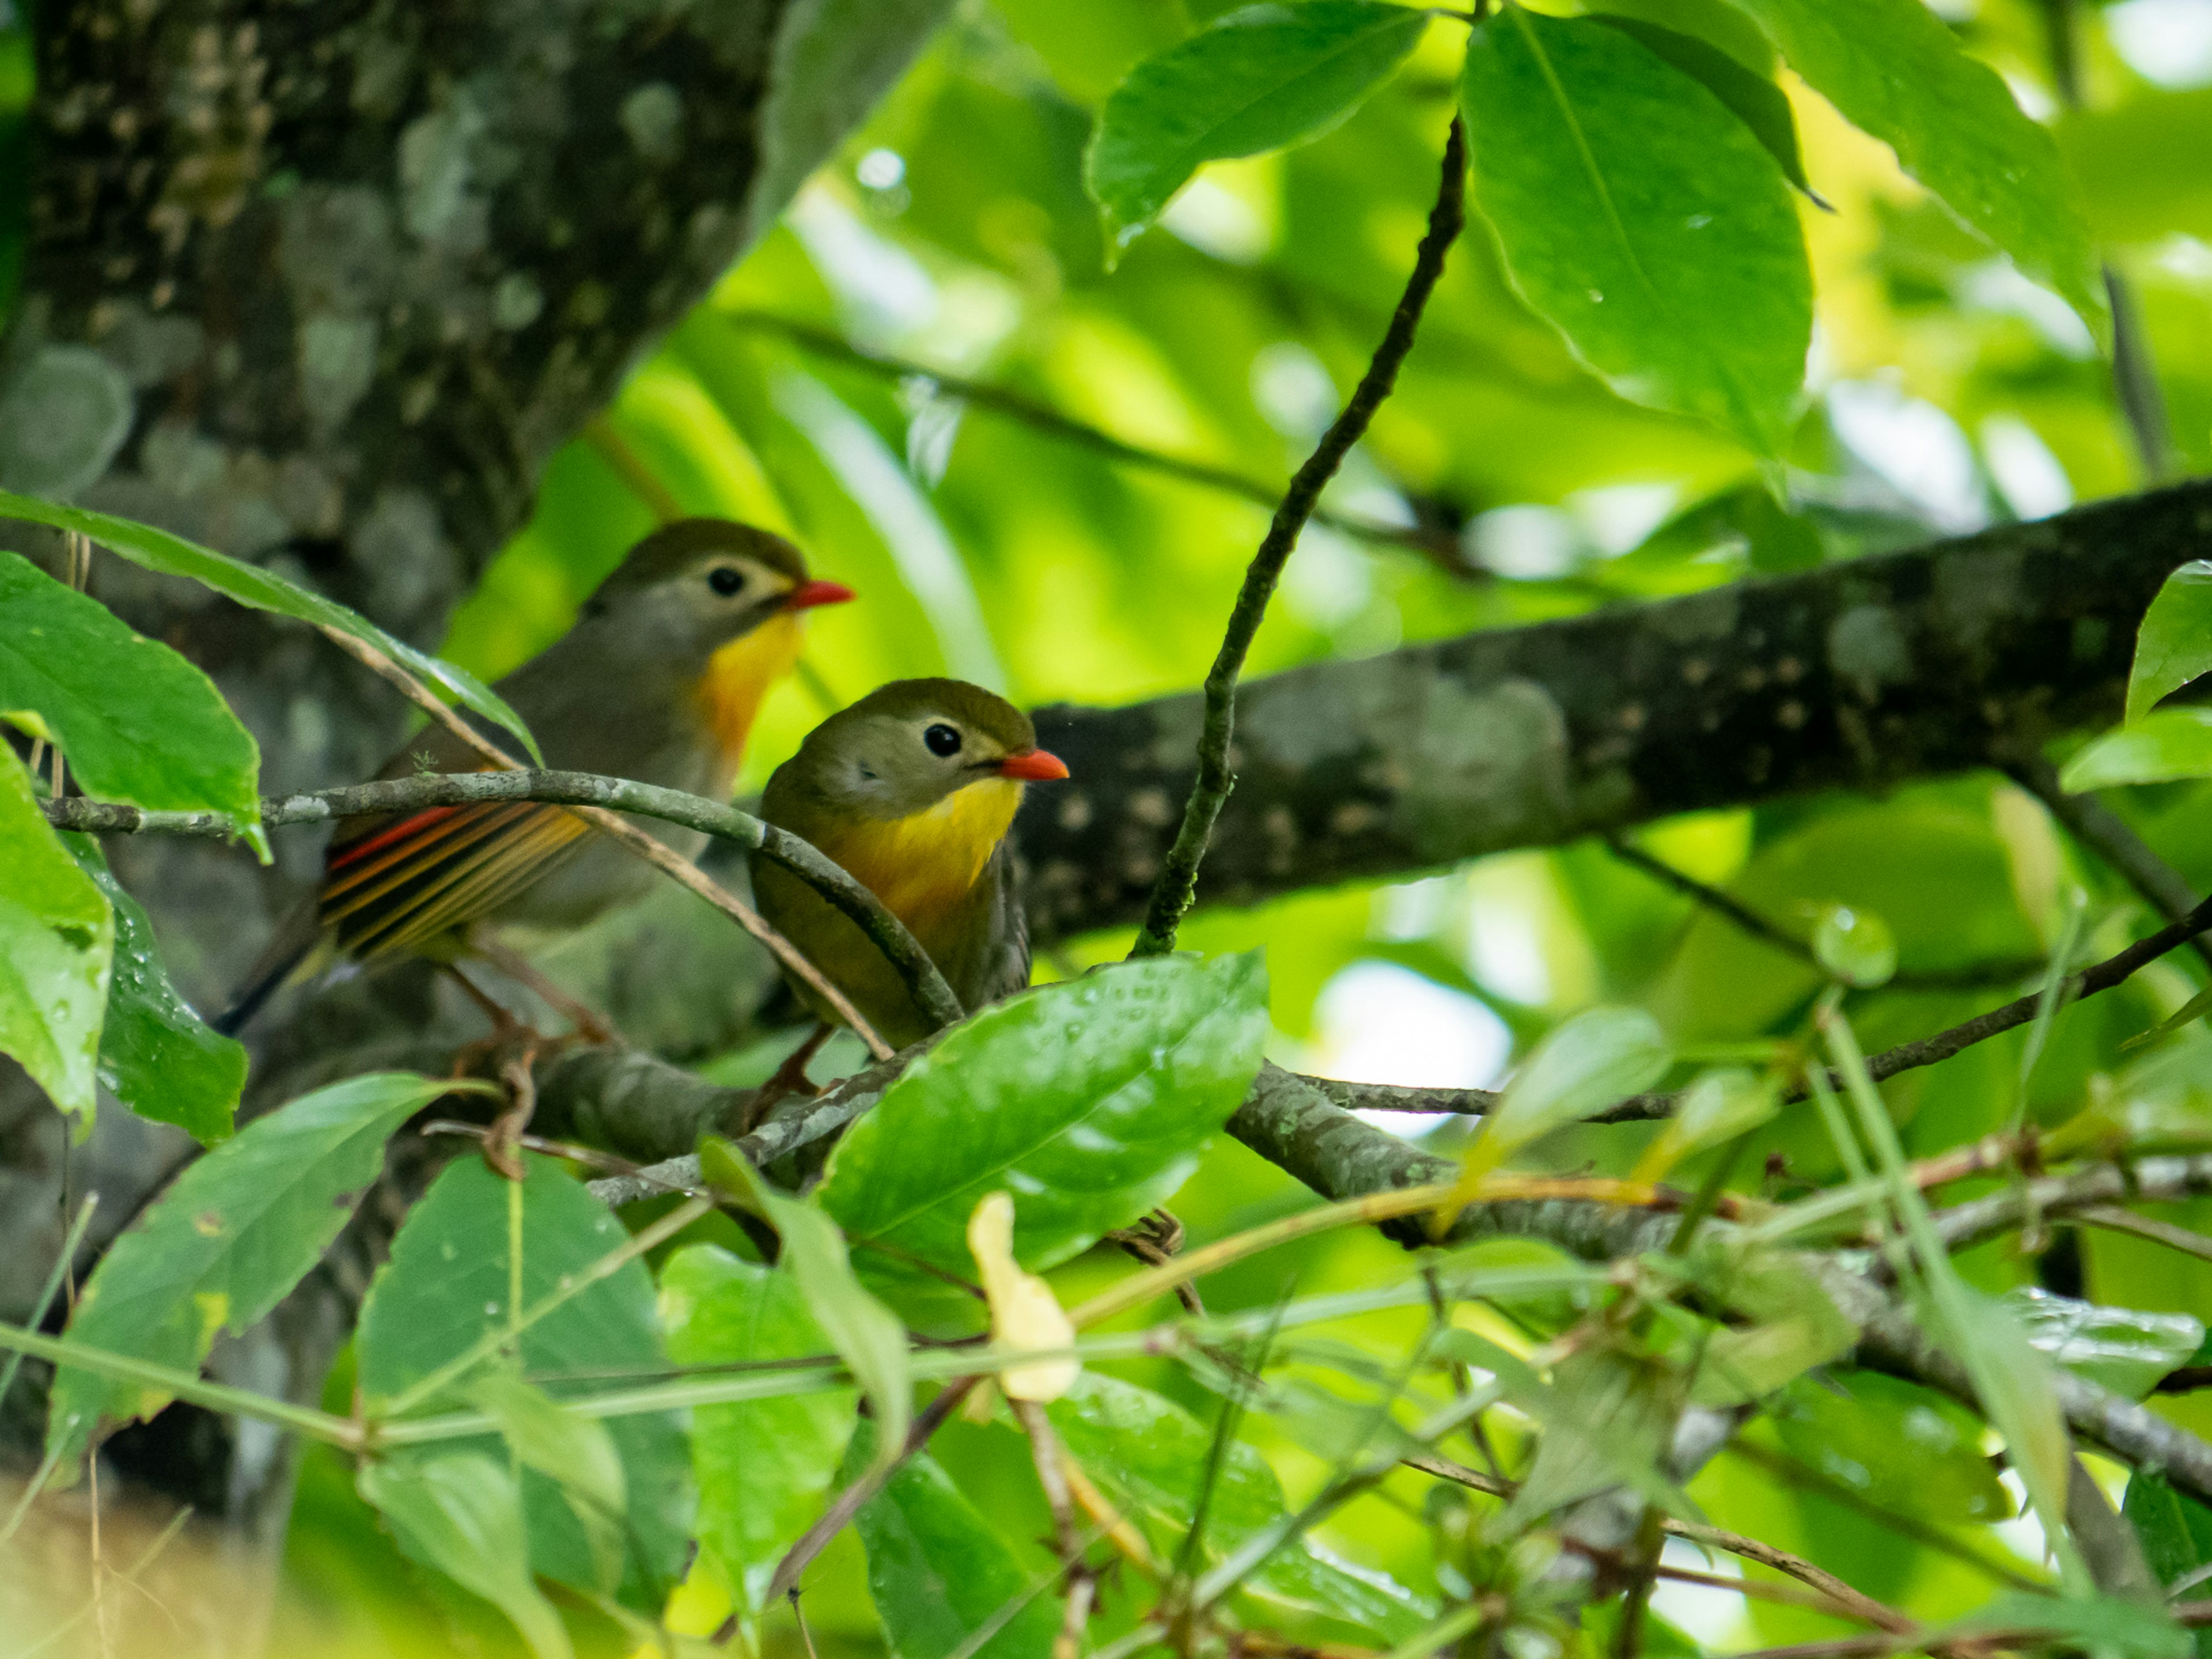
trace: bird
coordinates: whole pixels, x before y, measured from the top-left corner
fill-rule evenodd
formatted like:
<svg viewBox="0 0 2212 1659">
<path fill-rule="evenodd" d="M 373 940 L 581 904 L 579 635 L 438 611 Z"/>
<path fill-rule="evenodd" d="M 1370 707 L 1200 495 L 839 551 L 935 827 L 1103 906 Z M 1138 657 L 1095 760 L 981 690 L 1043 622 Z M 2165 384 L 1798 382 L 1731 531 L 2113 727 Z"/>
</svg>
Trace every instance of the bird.
<svg viewBox="0 0 2212 1659">
<path fill-rule="evenodd" d="M 761 805 L 762 817 L 807 842 L 864 884 L 909 929 L 968 1011 L 1024 989 L 1030 982 L 1030 948 L 1008 835 L 1028 784 L 1067 778 L 1066 763 L 1038 746 L 1030 718 L 994 692 L 961 680 L 926 678 L 890 682 L 819 724 L 770 777 Z M 761 914 L 838 988 L 889 1044 L 902 1048 L 929 1034 L 931 1025 L 890 963 L 854 921 L 791 872 L 756 853 L 750 860 L 755 896 Z M 804 1068 L 837 1019 L 817 993 L 793 979 L 791 988 L 823 1024 L 762 1091 L 764 1097 L 810 1088 Z"/>
<path fill-rule="evenodd" d="M 802 552 L 781 535 L 724 519 L 690 518 L 666 524 L 637 542 L 585 602 L 572 629 L 495 686 L 536 737 L 548 767 L 610 775 L 725 800 L 763 696 L 798 663 L 805 611 L 854 599 L 850 587 L 811 575 Z M 437 807 L 344 818 L 335 828 L 317 891 L 282 925 L 215 1029 L 234 1035 L 282 986 L 313 978 L 345 959 L 365 966 L 411 954 L 447 963 L 474 950 L 592 1030 L 604 1025 L 557 994 L 514 953 L 470 934 L 479 922 L 570 929 L 641 893 L 654 878 L 651 867 L 561 806 L 521 802 Z M 486 769 L 484 760 L 452 732 L 434 725 L 417 734 L 377 773 L 380 779 Z M 703 834 L 658 822 L 651 832 L 688 857 L 704 844 Z M 484 995 L 456 969 L 460 983 L 481 1003 Z"/>
</svg>

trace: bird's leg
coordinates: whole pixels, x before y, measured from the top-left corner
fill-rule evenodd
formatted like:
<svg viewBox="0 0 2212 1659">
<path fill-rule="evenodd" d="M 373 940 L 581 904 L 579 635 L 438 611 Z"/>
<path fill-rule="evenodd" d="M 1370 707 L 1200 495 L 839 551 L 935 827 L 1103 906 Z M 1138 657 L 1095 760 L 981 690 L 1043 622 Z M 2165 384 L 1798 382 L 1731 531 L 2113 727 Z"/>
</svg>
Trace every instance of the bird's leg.
<svg viewBox="0 0 2212 1659">
<path fill-rule="evenodd" d="M 808 1037 L 784 1060 L 776 1072 L 761 1085 L 747 1113 L 744 1133 L 759 1123 L 772 1106 L 787 1096 L 796 1093 L 811 1096 L 820 1092 L 806 1076 L 806 1067 L 836 1028 L 825 1022 L 818 1023 Z"/>
<path fill-rule="evenodd" d="M 501 1066 L 501 1077 L 509 1091 L 509 1103 L 499 1113 L 484 1138 L 482 1152 L 487 1164 L 506 1179 L 519 1182 L 526 1178 L 517 1146 L 533 1115 L 537 1098 L 533 1066 L 539 1046 L 535 1032 L 526 1035 L 519 1046 L 507 1054 Z"/>
<path fill-rule="evenodd" d="M 624 1039 L 608 1020 L 556 985 L 518 952 L 494 939 L 472 936 L 468 950 L 533 994 L 572 1024 L 578 1037 L 594 1044 L 621 1044 Z"/>
<path fill-rule="evenodd" d="M 493 1030 L 488 1036 L 469 1042 L 455 1051 L 451 1075 L 459 1078 L 473 1074 L 483 1061 L 501 1054 L 519 1042 L 535 1047 L 541 1040 L 539 1034 L 478 985 L 453 961 L 441 961 L 438 964 L 491 1022 Z"/>
</svg>

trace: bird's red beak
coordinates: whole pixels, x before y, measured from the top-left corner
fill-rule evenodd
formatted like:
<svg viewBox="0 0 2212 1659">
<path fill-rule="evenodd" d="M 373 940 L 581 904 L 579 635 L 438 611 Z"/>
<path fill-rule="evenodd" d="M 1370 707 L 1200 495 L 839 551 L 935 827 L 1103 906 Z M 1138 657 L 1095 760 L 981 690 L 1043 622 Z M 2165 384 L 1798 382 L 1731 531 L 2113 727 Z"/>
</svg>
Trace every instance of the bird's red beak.
<svg viewBox="0 0 2212 1659">
<path fill-rule="evenodd" d="M 1007 756 L 1000 764 L 999 771 L 1001 777 L 1024 781 L 1041 781 L 1063 780 L 1070 775 L 1068 768 L 1060 758 L 1048 751 L 1032 748 Z"/>
<path fill-rule="evenodd" d="M 853 590 L 841 583 L 823 579 L 813 579 L 801 584 L 787 593 L 783 608 L 790 611 L 798 611 L 819 606 L 849 602 L 857 597 Z"/>
</svg>

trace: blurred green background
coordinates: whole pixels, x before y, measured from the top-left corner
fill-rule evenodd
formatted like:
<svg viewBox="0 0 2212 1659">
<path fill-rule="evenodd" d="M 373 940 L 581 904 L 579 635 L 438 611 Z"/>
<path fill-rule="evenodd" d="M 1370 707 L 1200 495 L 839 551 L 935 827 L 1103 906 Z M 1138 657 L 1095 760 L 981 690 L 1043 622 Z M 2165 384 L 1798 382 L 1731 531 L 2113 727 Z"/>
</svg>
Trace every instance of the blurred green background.
<svg viewBox="0 0 2212 1659">
<path fill-rule="evenodd" d="M 785 530 L 865 599 L 814 622 L 805 677 L 777 692 L 757 729 L 741 790 L 750 793 L 830 708 L 898 675 L 955 673 L 1036 702 L 1119 702 L 1198 683 L 1267 511 L 963 398 L 928 373 L 984 381 L 1139 448 L 1279 483 L 1364 366 L 1400 289 L 1430 201 L 1464 29 L 1440 21 L 1406 70 L 1338 131 L 1287 155 L 1208 167 L 1109 276 L 1080 168 L 1092 110 L 1127 67 L 1228 7 L 1213 0 L 973 0 L 771 234 L 638 370 L 605 416 L 552 462 L 535 513 L 456 617 L 446 653 L 489 678 L 549 642 L 626 545 L 670 512 L 728 514 Z M 1960 231 L 1869 140 L 1786 74 L 1821 207 L 1801 204 L 1819 285 L 1809 404 L 1784 481 L 1790 513 L 1765 505 L 1754 459 L 1717 432 L 1622 402 L 1515 297 L 1479 224 L 1456 247 L 1401 385 L 1327 500 L 1339 514 L 1422 532 L 1427 550 L 1310 529 L 1258 642 L 1254 672 L 1686 591 L 2058 510 L 2154 481 L 2080 322 Z M 1267 951 L 1281 1062 L 1351 1079 L 1435 1085 L 1488 1084 L 1555 1020 L 1597 1000 L 1644 1004 L 1682 1041 L 1717 1044 L 1793 1029 L 1817 988 L 1813 969 L 1735 932 L 1593 844 L 1198 918 L 1187 945 Z M 2094 940 L 2114 949 L 2142 920 L 2126 890 L 2067 848 L 2037 805 L 2002 781 L 1975 777 L 1869 799 L 1838 796 L 1659 826 L 1642 843 L 1793 928 L 1838 902 L 1885 921 L 1909 972 L 2014 963 L 2048 949 L 2063 886 L 2087 888 Z M 2059 111 L 2045 6 L 2026 0 L 1946 0 L 1937 9 L 2057 131 L 2106 252 L 2133 290 L 2170 420 L 2168 473 L 2212 464 L 2212 3 L 2138 0 L 2081 11 L 2085 110 Z M 1874 1382 L 1718 1459 L 1694 1488 L 1718 1520 L 1808 1555 L 1875 1595 L 1929 1618 L 1986 1600 L 1993 1582 L 1960 1553 L 2033 1563 L 2031 1523 L 1991 1525 L 1982 1485 L 1911 1491 L 1849 1455 L 1855 1432 L 1893 1451 L 1900 1423 L 1975 1466 L 1974 1426 L 1911 1389 Z M 337 1457 L 311 1453 L 291 1535 L 277 1652 L 507 1652 L 496 1620 L 447 1608 L 380 1540 Z M 2193 988 L 2172 965 L 2066 1017 L 2028 1091 L 2038 1120 L 2069 1117 L 2122 1066 L 2118 1042 L 2176 1007 Z M 1894 1087 L 1910 1152 L 1924 1154 L 2001 1127 L 2014 1107 L 2019 1048 L 2002 1040 Z M 2146 1308 L 2212 1308 L 2212 1266 L 2102 1233 L 2040 1269 L 2057 1286 Z M 1369 1231 L 1272 1252 L 1206 1282 L 1210 1307 L 1259 1305 L 1401 1273 L 1403 1255 Z M 1438 1510 L 1407 1474 L 1346 1510 L 1322 1534 L 1340 1553 L 1433 1593 Z M 1039 1570 L 1048 1528 L 1021 1441 L 1005 1427 L 954 1424 L 939 1443 L 945 1465 Z M 1195 1237 L 1218 1237 L 1309 1201 L 1287 1177 L 1225 1141 L 1175 1204 Z M 1802 1610 L 1671 1587 L 1655 1606 L 1723 1650 L 1836 1632 Z M 2002 974 L 1981 988 L 1869 993 L 1849 1007 L 1869 1048 L 1942 1026 L 2013 992 Z M 812 1575 L 806 1607 L 823 1652 L 878 1651 L 859 1552 L 848 1534 Z M 2212 879 L 2202 785 L 2139 791 L 2119 805 L 2201 891 Z M 1825 1138 L 1787 1115 L 1740 1166 L 1739 1183 L 1782 1191 L 1834 1175 Z M 1625 1171 L 1647 1132 L 1616 1127 L 1555 1136 L 1534 1162 Z M 1275 1425 L 1252 1421 L 1297 1501 L 1328 1465 Z M 2005 1245 L 1967 1259 L 1990 1287 L 2035 1281 L 2039 1267 Z M 1047 976 L 1120 953 L 1123 938 L 1058 945 L 1038 964 Z M 1616 7 L 1742 32 L 1719 0 Z M 1211 1416 L 1198 1386 L 1165 1364 L 1124 1370 Z M 1334 1334 L 1396 1347 L 1411 1314 L 1348 1322 Z M 1055 1275 L 1071 1298 L 1121 1269 L 1096 1255 Z M 1901 1538 L 1879 1508 L 1913 1508 L 1933 1538 Z M 2212 1431 L 2212 1409 L 2185 1400 L 2158 1407 Z"/>
</svg>

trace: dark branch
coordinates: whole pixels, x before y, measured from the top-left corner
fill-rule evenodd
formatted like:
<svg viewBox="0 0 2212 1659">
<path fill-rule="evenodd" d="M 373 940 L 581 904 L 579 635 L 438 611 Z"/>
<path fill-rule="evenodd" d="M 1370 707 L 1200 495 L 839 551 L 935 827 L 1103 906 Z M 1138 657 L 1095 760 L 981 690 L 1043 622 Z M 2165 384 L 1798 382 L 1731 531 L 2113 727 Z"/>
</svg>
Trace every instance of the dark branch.
<svg viewBox="0 0 2212 1659">
<path fill-rule="evenodd" d="M 1154 887 L 1133 955 L 1156 955 L 1172 950 L 1180 921 L 1193 901 L 1197 874 L 1219 813 L 1235 783 L 1230 753 L 1235 727 L 1237 679 L 1283 570 L 1324 489 L 1395 386 L 1399 370 L 1413 343 L 1421 313 L 1442 271 L 1444 259 L 1463 226 L 1466 155 L 1462 124 L 1454 116 L 1445 147 L 1438 195 L 1417 253 L 1413 274 L 1371 362 L 1345 407 L 1295 475 L 1245 575 L 1222 646 L 1204 684 L 1205 723 L 1197 748 L 1197 779 L 1189 790 L 1180 828 Z"/>
<path fill-rule="evenodd" d="M 2140 617 L 2169 572 L 2212 551 L 2212 483 L 2197 482 L 1950 542 L 1664 601 L 1403 648 L 1365 661 L 1320 663 L 1240 686 L 1236 702 L 1235 793 L 1223 808 L 1197 890 L 1198 902 L 1241 903 L 1343 879 L 1401 877 L 1511 848 L 1559 844 L 1656 819 L 1849 787 L 1873 792 L 1988 765 L 2048 737 L 2118 718 Z M 1044 937 L 1127 925 L 1142 917 L 1194 774 L 1189 757 L 1206 724 L 1202 699 L 1188 694 L 1110 710 L 1052 707 L 1037 712 L 1040 740 L 1070 763 L 1074 781 L 1032 805 L 1019 823 L 1033 923 Z"/>
</svg>

